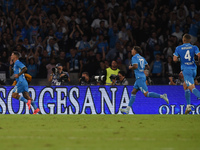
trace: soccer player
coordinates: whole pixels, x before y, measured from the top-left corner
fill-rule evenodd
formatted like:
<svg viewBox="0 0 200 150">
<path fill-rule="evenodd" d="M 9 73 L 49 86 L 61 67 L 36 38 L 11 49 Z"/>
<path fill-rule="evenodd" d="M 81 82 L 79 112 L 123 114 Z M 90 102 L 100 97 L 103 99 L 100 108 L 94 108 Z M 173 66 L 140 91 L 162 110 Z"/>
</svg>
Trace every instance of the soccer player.
<svg viewBox="0 0 200 150">
<path fill-rule="evenodd" d="M 177 62 L 179 59 L 180 56 L 181 65 L 181 69 L 184 77 L 183 89 L 184 87 L 185 92 L 185 96 L 187 104 L 185 114 L 189 114 L 191 111 L 191 105 L 190 90 L 199 100 L 200 98 L 200 93 L 195 87 L 194 83 L 194 79 L 196 75 L 196 72 L 197 66 L 196 66 L 194 58 L 195 54 L 198 56 L 198 60 L 200 57 L 200 53 L 198 47 L 190 44 L 191 40 L 191 36 L 188 34 L 184 34 L 183 38 L 182 39 L 183 44 L 177 47 L 176 48 L 173 58 L 173 61 Z"/>
<path fill-rule="evenodd" d="M 136 97 L 136 93 L 140 90 L 144 95 L 145 97 L 160 98 L 164 99 L 168 104 L 169 102 L 169 101 L 166 94 L 161 95 L 154 92 L 148 92 L 148 88 L 146 84 L 146 77 L 144 71 L 144 69 L 149 68 L 149 66 L 145 59 L 140 55 L 141 51 L 141 48 L 138 46 L 134 46 L 131 52 L 133 56 L 131 62 L 131 66 L 130 64 L 129 69 L 134 69 L 136 80 L 134 86 L 134 87 L 131 93 L 131 97 L 128 106 L 124 109 L 120 109 L 121 112 L 128 114 L 130 109 L 132 106 L 134 102 Z"/>
<path fill-rule="evenodd" d="M 31 104 L 34 108 L 35 109 L 33 114 L 37 114 L 40 110 L 36 105 L 32 98 L 29 96 L 28 89 L 28 84 L 24 74 L 25 73 L 27 69 L 25 65 L 21 62 L 19 60 L 19 53 L 15 51 L 11 54 L 10 66 L 11 65 L 14 63 L 13 69 L 14 73 L 14 76 L 17 82 L 17 83 L 13 90 L 12 97 L 24 102 L 28 105 L 29 111 L 31 106 Z M 23 93 L 23 96 L 20 96 L 19 93 Z"/>
</svg>

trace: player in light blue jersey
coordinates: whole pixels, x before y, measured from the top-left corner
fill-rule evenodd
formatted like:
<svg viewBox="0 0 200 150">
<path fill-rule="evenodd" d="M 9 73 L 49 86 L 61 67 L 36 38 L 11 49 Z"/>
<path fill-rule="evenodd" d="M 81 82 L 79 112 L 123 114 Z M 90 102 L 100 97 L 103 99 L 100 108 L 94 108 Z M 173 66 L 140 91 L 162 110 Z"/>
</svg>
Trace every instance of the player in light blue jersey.
<svg viewBox="0 0 200 150">
<path fill-rule="evenodd" d="M 199 100 L 200 98 L 200 94 L 199 90 L 196 89 L 194 83 L 194 79 L 196 75 L 196 73 L 197 65 L 196 67 L 194 56 L 197 55 L 199 59 L 200 57 L 200 53 L 198 47 L 190 44 L 191 38 L 192 37 L 188 34 L 185 34 L 182 39 L 183 44 L 177 47 L 176 48 L 173 59 L 175 62 L 179 60 L 179 56 L 180 57 L 181 65 L 181 69 L 183 73 L 184 78 L 184 82 L 183 87 L 185 91 L 185 96 L 187 103 L 185 114 L 189 114 L 191 111 L 191 105 L 190 90 Z"/>
<path fill-rule="evenodd" d="M 134 69 L 136 81 L 135 82 L 134 87 L 132 91 L 130 100 L 128 106 L 124 109 L 120 109 L 121 112 L 128 114 L 130 109 L 132 106 L 134 102 L 136 97 L 136 93 L 140 90 L 145 96 L 145 97 L 160 98 L 164 99 L 168 104 L 169 102 L 169 101 L 166 94 L 161 95 L 154 92 L 148 92 L 148 88 L 146 84 L 146 77 L 144 71 L 145 69 L 149 68 L 149 66 L 146 60 L 140 55 L 141 49 L 139 46 L 134 46 L 131 52 L 133 56 L 131 62 L 131 66 L 130 64 L 129 69 Z"/>
<path fill-rule="evenodd" d="M 29 96 L 28 89 L 28 83 L 26 79 L 24 74 L 27 70 L 26 66 L 21 62 L 19 60 L 19 53 L 15 51 L 11 53 L 11 59 L 10 64 L 12 65 L 14 63 L 13 69 L 14 73 L 14 76 L 17 82 L 16 86 L 13 89 L 12 97 L 24 102 L 28 105 L 30 111 L 31 104 L 34 108 L 35 109 L 33 114 L 37 114 L 40 110 L 35 104 L 35 103 L 31 97 Z M 19 93 L 23 93 L 23 96 L 20 96 Z"/>
</svg>

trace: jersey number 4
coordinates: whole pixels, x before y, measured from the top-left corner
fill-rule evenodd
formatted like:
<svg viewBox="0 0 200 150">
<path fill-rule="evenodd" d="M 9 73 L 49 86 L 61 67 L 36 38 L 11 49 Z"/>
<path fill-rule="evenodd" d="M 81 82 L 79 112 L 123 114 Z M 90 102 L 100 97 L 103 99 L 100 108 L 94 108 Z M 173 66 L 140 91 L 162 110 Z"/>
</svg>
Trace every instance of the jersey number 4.
<svg viewBox="0 0 200 150">
<path fill-rule="evenodd" d="M 184 57 L 186 59 L 189 61 L 191 61 L 190 51 L 188 50 L 187 50 Z"/>
</svg>

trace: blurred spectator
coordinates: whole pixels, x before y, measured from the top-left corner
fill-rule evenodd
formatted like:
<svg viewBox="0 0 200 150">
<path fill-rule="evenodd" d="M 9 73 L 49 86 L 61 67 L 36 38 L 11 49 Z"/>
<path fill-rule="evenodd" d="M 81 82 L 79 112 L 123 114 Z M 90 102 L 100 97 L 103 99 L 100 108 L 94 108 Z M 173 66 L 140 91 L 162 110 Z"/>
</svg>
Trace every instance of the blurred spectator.
<svg viewBox="0 0 200 150">
<path fill-rule="evenodd" d="M 47 79 L 51 78 L 50 77 L 51 72 L 52 74 L 52 68 L 55 68 L 56 62 L 55 58 L 51 58 L 50 63 L 46 65 L 47 73 Z"/>
<path fill-rule="evenodd" d="M 94 33 L 94 29 L 101 27 L 100 26 L 100 22 L 103 21 L 104 21 L 106 29 L 108 27 L 108 23 L 107 20 L 104 19 L 103 13 L 99 13 L 98 18 L 94 19 L 91 25 L 92 29 L 91 27 L 92 31 L 92 33 Z"/>
<path fill-rule="evenodd" d="M 35 61 L 35 56 L 32 51 L 31 51 L 26 58 L 27 73 L 33 77 L 34 78 L 36 78 L 38 71 L 38 67 Z"/>
<path fill-rule="evenodd" d="M 164 75 L 167 77 L 175 75 L 179 73 L 180 71 L 180 62 L 173 62 L 173 60 L 172 56 L 168 56 L 167 61 L 164 65 L 164 71 L 165 71 Z"/>
<path fill-rule="evenodd" d="M 65 51 L 60 51 L 59 54 L 58 59 L 57 57 L 56 62 L 61 64 L 63 68 L 63 70 L 67 70 L 67 66 L 66 55 Z"/>
<path fill-rule="evenodd" d="M 115 79 L 112 79 L 112 81 L 111 85 L 128 85 L 129 84 L 125 76 L 125 72 L 124 71 L 120 71 L 119 70 L 118 75 Z"/>
<path fill-rule="evenodd" d="M 56 64 L 55 68 L 52 68 L 52 73 L 50 75 L 49 79 L 48 79 L 52 86 L 59 85 L 67 85 L 68 83 L 69 82 L 70 82 L 69 74 L 68 73 L 63 71 L 63 66 L 59 63 L 57 64 Z"/>
<path fill-rule="evenodd" d="M 118 65 L 116 61 L 117 60 L 113 60 L 111 63 L 111 67 L 107 68 L 106 71 L 106 85 L 111 85 L 112 82 L 111 79 L 110 80 L 111 75 L 118 75 L 118 72 L 121 70 L 118 69 Z"/>
<path fill-rule="evenodd" d="M 109 49 L 107 41 L 104 39 L 104 35 L 100 34 L 99 39 L 97 45 L 97 52 L 100 53 L 104 53 L 102 51 L 104 50 L 105 53 L 107 53 Z"/>
<path fill-rule="evenodd" d="M 127 57 L 129 52 L 129 48 L 137 44 L 141 46 L 143 50 L 143 55 L 149 64 L 155 59 L 154 55 L 160 52 L 162 61 L 166 64 L 168 56 L 172 56 L 175 47 L 183 43 L 180 39 L 183 33 L 189 33 L 192 37 L 192 43 L 195 43 L 200 48 L 200 44 L 198 39 L 200 36 L 199 31 L 200 27 L 199 20 L 200 22 L 199 5 L 198 0 L 177 1 L 156 1 L 130 0 L 125 1 L 121 0 L 74 1 L 58 0 L 60 1 L 50 0 L 52 1 L 45 0 L 41 1 L 27 0 L 20 1 L 16 0 L 5 0 L 0 3 L 2 8 L 0 11 L 0 53 L 7 50 L 7 57 L 14 49 L 20 53 L 20 59 L 24 61 L 32 50 L 35 56 L 35 63 L 42 68 L 48 63 L 50 58 L 54 58 L 63 65 L 65 71 L 66 69 L 64 59 L 70 53 L 70 49 L 78 48 L 80 52 L 84 49 L 83 43 L 89 43 L 88 49 L 93 49 L 81 54 L 79 52 L 79 62 L 83 58 L 84 69 L 92 76 L 100 68 L 99 61 L 105 60 L 106 67 L 110 66 L 107 62 L 120 57 L 122 66 L 126 64 L 125 60 L 129 61 Z M 78 70 L 75 74 L 81 74 L 81 64 Z M 88 40 L 83 41 L 82 36 L 88 36 Z M 99 58 L 99 53 L 102 53 L 102 59 L 94 60 Z M 102 52 L 103 48 L 106 56 L 106 60 Z M 94 69 L 92 71 L 88 70 L 90 66 Z M 45 72 L 41 77 L 45 76 Z M 78 77 L 74 80 L 78 81 Z M 71 75 L 73 76 L 73 71 Z"/>
<path fill-rule="evenodd" d="M 162 60 L 161 62 L 160 54 L 156 54 L 155 58 L 155 62 L 154 60 L 150 65 L 150 76 L 155 77 L 162 77 L 164 74 L 164 66 Z"/>
<path fill-rule="evenodd" d="M 92 82 L 89 76 L 88 72 L 83 72 L 81 78 L 79 80 L 79 85 L 91 85 L 92 83 Z"/>
<path fill-rule="evenodd" d="M 178 25 L 176 25 L 175 30 L 174 34 L 173 32 L 172 35 L 177 37 L 177 38 L 179 42 L 182 38 L 183 33 L 180 29 L 180 26 Z"/>
<path fill-rule="evenodd" d="M 129 39 L 129 37 L 125 26 L 122 26 L 121 30 L 119 31 L 118 38 L 123 45 L 125 46 Z"/>
<path fill-rule="evenodd" d="M 168 40 L 167 45 L 168 46 L 163 49 L 163 53 L 166 59 L 169 57 L 173 57 L 174 49 L 176 48 L 172 47 L 172 41 L 170 40 Z"/>
<path fill-rule="evenodd" d="M 154 84 L 153 81 L 149 76 L 149 70 L 144 70 L 144 71 L 146 78 L 146 84 L 149 85 L 153 85 Z"/>
<path fill-rule="evenodd" d="M 67 59 L 67 71 L 70 73 L 75 73 L 73 72 L 78 73 L 80 74 L 82 71 L 82 61 L 80 57 L 77 53 L 75 49 L 70 49 L 70 54 Z"/>
<path fill-rule="evenodd" d="M 169 81 L 169 85 L 183 85 L 184 81 L 184 76 L 183 78 L 182 70 L 178 75 L 170 76 L 169 79 L 170 83 Z"/>
<path fill-rule="evenodd" d="M 77 42 L 76 46 L 74 47 L 76 47 L 78 52 L 81 54 L 80 52 L 86 51 L 84 52 L 86 52 L 90 49 L 90 45 L 87 40 L 87 35 L 85 34 L 83 35 L 82 36 L 82 40 Z"/>
</svg>

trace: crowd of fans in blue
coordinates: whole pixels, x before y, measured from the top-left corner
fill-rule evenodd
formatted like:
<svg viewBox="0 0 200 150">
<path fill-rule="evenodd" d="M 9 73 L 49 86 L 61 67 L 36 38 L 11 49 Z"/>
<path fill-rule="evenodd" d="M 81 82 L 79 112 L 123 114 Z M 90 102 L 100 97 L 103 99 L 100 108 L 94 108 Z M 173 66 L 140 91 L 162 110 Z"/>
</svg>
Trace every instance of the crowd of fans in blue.
<svg viewBox="0 0 200 150">
<path fill-rule="evenodd" d="M 98 75 L 99 69 L 103 70 L 110 66 L 110 62 L 114 59 L 118 64 L 118 68 L 126 73 L 127 78 L 133 77 L 133 72 L 128 69 L 131 59 L 131 50 L 133 46 L 137 45 L 141 47 L 143 51 L 142 54 L 150 65 L 150 76 L 157 78 L 167 76 L 170 74 L 178 74 L 180 71 L 180 65 L 172 62 L 172 57 L 176 47 L 182 43 L 181 37 L 185 33 L 189 33 L 192 38 L 192 43 L 200 47 L 199 40 L 200 36 L 199 32 L 200 26 L 200 4 L 198 0 L 1 0 L 0 5 L 0 71 L 5 71 L 8 79 L 10 77 L 9 70 L 10 55 L 12 51 L 18 51 L 20 54 L 20 59 L 28 68 L 27 73 L 34 78 L 48 78 L 56 64 L 59 62 L 68 73 L 78 73 L 80 76 L 82 72 L 88 72 L 90 76 Z"/>
</svg>

